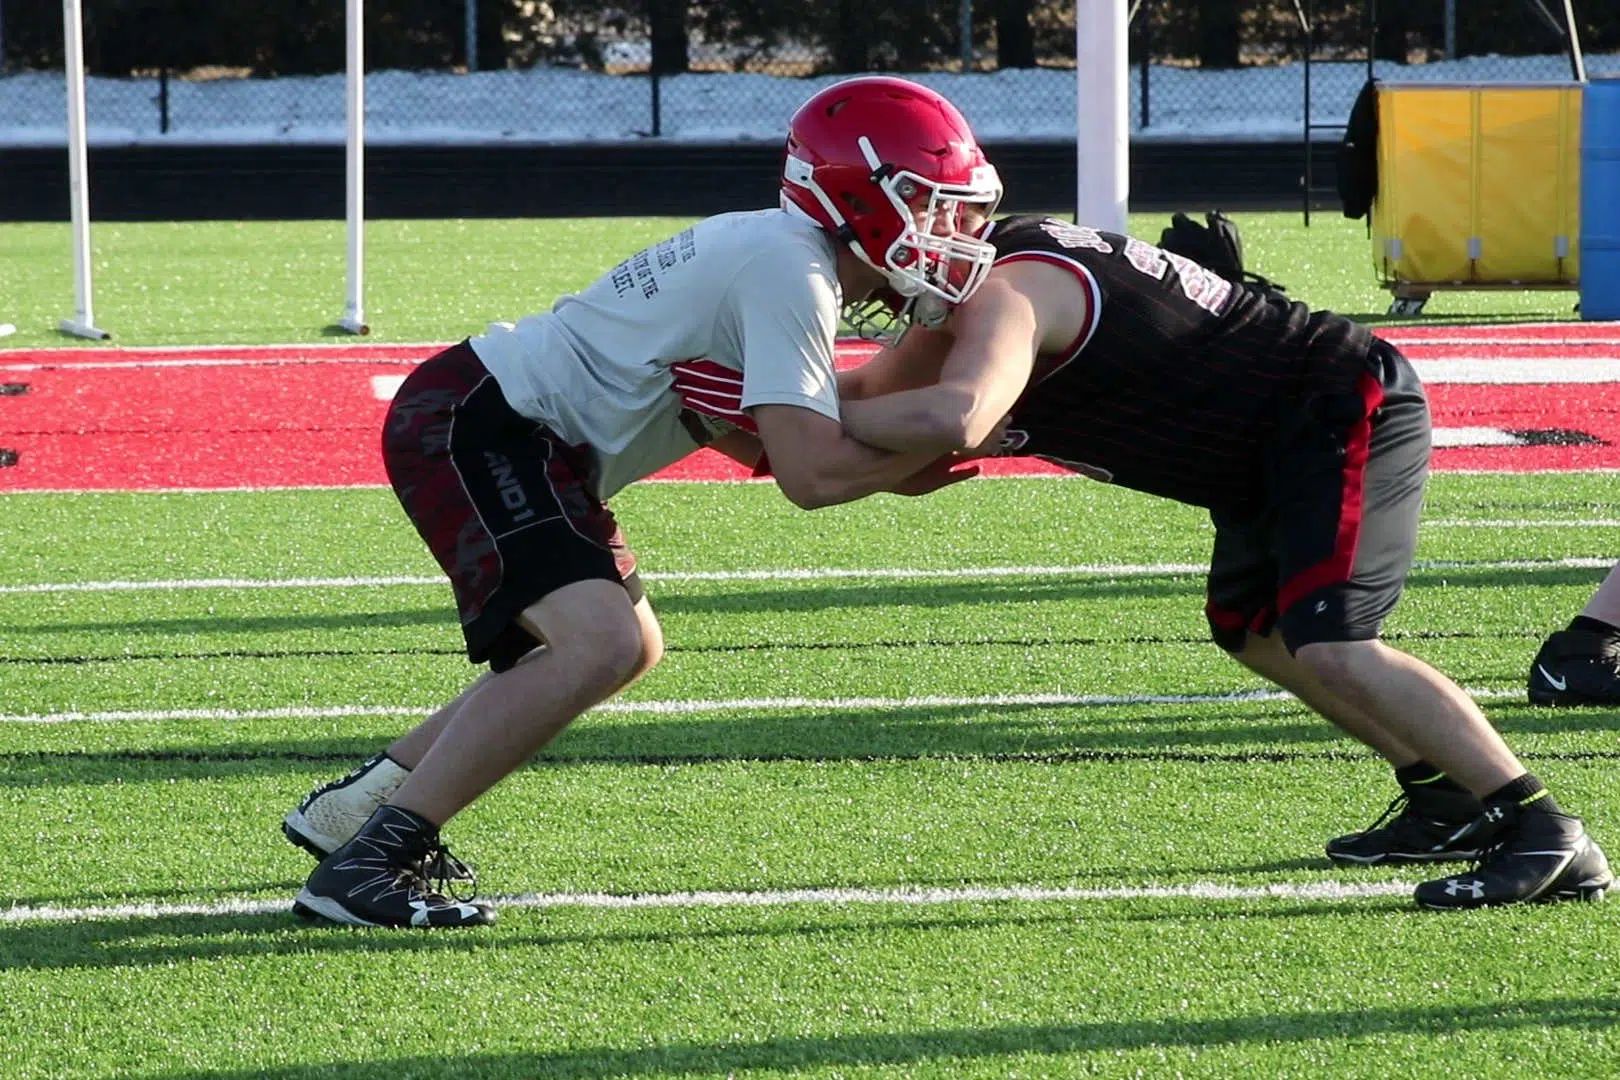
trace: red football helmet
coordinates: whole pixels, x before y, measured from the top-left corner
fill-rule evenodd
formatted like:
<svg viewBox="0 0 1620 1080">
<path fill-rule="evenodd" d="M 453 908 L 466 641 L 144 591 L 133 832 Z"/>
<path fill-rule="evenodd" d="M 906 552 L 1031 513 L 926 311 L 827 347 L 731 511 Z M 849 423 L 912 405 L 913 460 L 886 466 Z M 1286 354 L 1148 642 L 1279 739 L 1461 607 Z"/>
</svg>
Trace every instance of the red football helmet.
<svg viewBox="0 0 1620 1080">
<path fill-rule="evenodd" d="M 948 306 L 965 300 L 983 281 L 995 256 L 994 248 L 977 236 L 1001 199 L 1002 185 L 960 112 L 945 97 L 915 82 L 888 76 L 864 76 L 841 81 L 815 94 L 791 118 L 784 160 L 782 187 L 783 206 L 798 209 L 834 234 L 863 261 L 884 274 L 892 291 L 906 303 L 931 295 Z"/>
</svg>

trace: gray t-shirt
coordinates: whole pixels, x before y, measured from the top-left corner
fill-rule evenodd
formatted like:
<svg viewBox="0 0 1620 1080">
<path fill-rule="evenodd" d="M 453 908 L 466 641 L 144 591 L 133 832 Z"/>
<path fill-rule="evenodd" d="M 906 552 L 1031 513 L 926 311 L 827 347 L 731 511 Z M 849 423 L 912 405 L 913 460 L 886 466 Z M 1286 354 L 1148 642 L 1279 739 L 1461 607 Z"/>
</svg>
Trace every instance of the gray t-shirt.
<svg viewBox="0 0 1620 1080">
<path fill-rule="evenodd" d="M 568 443 L 589 445 L 598 465 L 598 496 L 604 500 L 626 485 L 691 453 L 700 445 L 688 428 L 696 418 L 709 433 L 724 430 L 723 423 L 752 428 L 742 410 L 765 403 L 804 407 L 836 420 L 839 416 L 833 356 L 841 302 L 833 240 L 809 220 L 774 209 L 714 216 L 627 259 L 579 293 L 560 298 L 550 312 L 491 327 L 470 343 L 517 412 L 548 425 Z M 696 361 L 706 394 L 676 388 L 671 366 Z"/>
</svg>

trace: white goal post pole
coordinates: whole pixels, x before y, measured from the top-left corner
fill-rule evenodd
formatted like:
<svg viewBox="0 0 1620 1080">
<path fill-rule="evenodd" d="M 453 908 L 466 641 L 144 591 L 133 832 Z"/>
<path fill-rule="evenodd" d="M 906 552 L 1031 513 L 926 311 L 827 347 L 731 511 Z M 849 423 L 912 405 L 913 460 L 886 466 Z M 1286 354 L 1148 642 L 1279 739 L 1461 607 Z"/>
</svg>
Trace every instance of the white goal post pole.
<svg viewBox="0 0 1620 1080">
<path fill-rule="evenodd" d="M 1076 0 L 1077 135 L 1077 223 L 1116 232 L 1126 232 L 1129 185 L 1128 68 L 1127 35 L 1129 21 L 1128 0 Z"/>
<path fill-rule="evenodd" d="M 107 339 L 110 335 L 94 325 L 92 301 L 86 133 L 85 86 L 81 0 L 63 0 L 64 42 L 67 108 L 70 208 L 73 248 L 75 301 L 75 316 L 60 321 L 58 327 L 62 332 L 96 340 Z"/>
<path fill-rule="evenodd" d="M 337 325 L 352 334 L 368 334 L 370 328 L 365 324 L 363 298 L 364 266 L 364 101 L 363 0 L 346 0 L 346 204 L 347 250 L 346 297 L 344 312 Z"/>
</svg>

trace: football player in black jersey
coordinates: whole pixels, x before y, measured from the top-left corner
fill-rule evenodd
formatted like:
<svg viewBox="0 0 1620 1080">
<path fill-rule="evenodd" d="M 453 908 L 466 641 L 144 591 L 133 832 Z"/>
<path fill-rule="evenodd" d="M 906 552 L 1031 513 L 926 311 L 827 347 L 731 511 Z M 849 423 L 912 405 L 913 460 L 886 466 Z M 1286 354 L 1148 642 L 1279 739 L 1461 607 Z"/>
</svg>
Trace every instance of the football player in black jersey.
<svg viewBox="0 0 1620 1080">
<path fill-rule="evenodd" d="M 1414 370 L 1396 349 L 1350 320 L 1221 278 L 1197 263 L 1133 238 L 1042 217 L 1012 217 L 986 226 L 997 256 L 986 283 L 958 309 L 913 310 L 914 328 L 891 348 L 840 380 L 842 423 L 854 437 L 894 452 L 978 447 L 1004 423 L 1006 448 L 1065 464 L 1087 475 L 1209 509 L 1216 531 L 1205 609 L 1215 642 L 1245 665 L 1286 689 L 1389 761 L 1404 793 L 1372 828 L 1328 842 L 1334 862 L 1360 864 L 1475 859 L 1474 870 L 1418 885 L 1415 899 L 1428 907 L 1459 908 L 1601 895 L 1614 879 L 1602 851 L 1520 762 L 1465 691 L 1433 667 L 1378 640 L 1381 623 L 1397 602 L 1413 557 L 1431 446 L 1428 404 Z M 914 374 L 932 364 L 938 380 L 918 387 Z"/>
</svg>

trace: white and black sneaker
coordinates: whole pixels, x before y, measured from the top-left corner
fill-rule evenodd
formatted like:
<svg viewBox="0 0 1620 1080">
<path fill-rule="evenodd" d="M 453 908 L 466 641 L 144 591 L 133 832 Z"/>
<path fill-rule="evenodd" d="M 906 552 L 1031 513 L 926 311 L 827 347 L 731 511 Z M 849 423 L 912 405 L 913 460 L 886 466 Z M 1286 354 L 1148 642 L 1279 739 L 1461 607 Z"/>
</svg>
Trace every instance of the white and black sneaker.
<svg viewBox="0 0 1620 1080">
<path fill-rule="evenodd" d="M 1525 811 L 1512 807 L 1492 806 L 1466 830 L 1480 836 L 1484 847 L 1477 863 L 1467 872 L 1417 885 L 1414 896 L 1421 906 L 1438 909 L 1456 909 L 1565 900 L 1601 900 L 1615 879 L 1605 856 L 1585 831 L 1581 819 L 1560 813 Z"/>
<path fill-rule="evenodd" d="M 282 833 L 288 841 L 320 860 L 353 838 L 374 812 L 388 800 L 410 772 L 385 754 L 377 754 L 344 777 L 315 788 L 282 821 Z M 470 882 L 475 878 L 471 868 L 445 853 L 441 856 L 443 862 L 424 867 L 424 876 L 458 882 Z"/>
<path fill-rule="evenodd" d="M 378 808 L 352 839 L 320 862 L 296 897 L 292 910 L 301 916 L 356 926 L 406 928 L 436 928 L 486 925 L 496 920 L 496 910 L 487 903 L 446 895 L 424 876 L 422 868 L 443 851 L 436 828 L 429 821 L 403 808 L 387 805 Z"/>
</svg>

